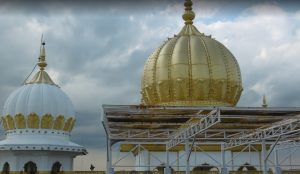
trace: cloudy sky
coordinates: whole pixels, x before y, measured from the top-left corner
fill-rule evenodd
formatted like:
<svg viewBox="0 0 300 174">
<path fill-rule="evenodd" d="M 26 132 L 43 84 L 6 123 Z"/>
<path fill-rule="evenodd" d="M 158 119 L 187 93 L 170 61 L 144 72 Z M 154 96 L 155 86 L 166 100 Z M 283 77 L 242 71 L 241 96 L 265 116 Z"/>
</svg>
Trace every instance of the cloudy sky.
<svg viewBox="0 0 300 174">
<path fill-rule="evenodd" d="M 39 53 L 40 37 L 44 33 L 48 66 L 47 70 L 52 77 L 70 97 L 77 111 L 77 124 L 72 136 L 72 140 L 87 147 L 90 153 L 86 156 L 76 159 L 75 169 L 87 170 L 92 162 L 99 169 L 104 169 L 105 161 L 105 138 L 101 123 L 101 104 L 138 104 L 140 100 L 140 80 L 144 63 L 153 50 L 159 46 L 168 38 L 179 32 L 184 23 L 181 18 L 183 11 L 183 1 L 179 0 L 124 1 L 96 1 L 88 0 L 83 3 L 79 1 L 50 1 L 31 2 L 22 3 L 15 1 L 0 1 L 0 110 L 11 92 L 18 88 L 35 65 Z M 227 46 L 238 60 L 242 73 L 244 90 L 238 106 L 260 106 L 264 94 L 266 95 L 270 106 L 300 106 L 300 79 L 299 75 L 300 63 L 300 4 L 293 1 L 264 1 L 254 0 L 242 2 L 236 0 L 226 1 L 202 1 L 194 0 L 194 10 L 196 14 L 195 25 L 200 31 L 215 38 Z"/>
</svg>

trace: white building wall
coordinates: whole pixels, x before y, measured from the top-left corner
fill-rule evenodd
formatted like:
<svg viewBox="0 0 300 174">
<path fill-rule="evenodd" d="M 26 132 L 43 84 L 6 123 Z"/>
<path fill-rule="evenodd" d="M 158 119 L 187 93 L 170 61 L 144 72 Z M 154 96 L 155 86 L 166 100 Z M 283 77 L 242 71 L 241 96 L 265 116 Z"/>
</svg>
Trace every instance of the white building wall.
<svg viewBox="0 0 300 174">
<path fill-rule="evenodd" d="M 137 166 L 135 170 L 138 171 L 150 171 L 150 158 L 149 154 L 150 155 L 148 150 L 143 150 L 139 152 L 136 156 L 135 166 Z"/>
<path fill-rule="evenodd" d="M 62 164 L 62 170 L 65 171 L 72 171 L 73 169 L 73 157 L 71 156 L 67 156 L 63 154 L 57 155 L 49 155 L 48 158 L 48 166 L 50 166 L 49 170 L 50 169 L 51 170 L 53 164 L 58 161 L 59 162 Z"/>
<path fill-rule="evenodd" d="M 242 165 L 246 163 L 246 162 L 256 167 L 258 169 L 256 170 L 261 170 L 260 167 L 260 152 L 234 152 L 232 153 L 233 157 L 238 154 L 238 156 L 234 159 L 233 160 L 233 165 L 234 165 L 233 169 L 236 170 Z M 228 164 L 231 165 L 232 165 L 232 163 Z M 231 167 L 230 170 L 232 169 Z"/>
<path fill-rule="evenodd" d="M 5 162 L 8 162 L 10 166 L 10 170 L 13 171 L 22 171 L 24 170 L 24 166 L 27 162 L 31 161 L 37 164 L 38 171 L 51 171 L 52 165 L 56 162 L 60 162 L 62 165 L 62 170 L 65 171 L 72 171 L 73 169 L 73 159 L 75 156 L 74 154 L 67 152 L 60 152 L 44 151 L 46 152 L 40 151 L 0 151 L 0 167 L 1 169 Z"/>
<path fill-rule="evenodd" d="M 2 169 L 3 166 L 5 162 L 8 162 L 10 166 L 10 168 L 11 170 L 16 169 L 17 163 L 18 165 L 17 160 L 17 156 L 12 155 L 12 153 L 7 151 L 1 152 L 0 150 L 0 168 Z"/>
<path fill-rule="evenodd" d="M 260 161 L 260 152 L 233 152 L 232 155 L 230 150 L 225 152 L 225 157 L 228 168 L 228 170 L 232 170 L 232 165 L 234 165 L 234 169 L 236 169 L 247 162 L 255 166 L 259 171 Z M 166 154 L 163 152 L 154 152 L 142 151 L 136 156 L 135 161 L 136 171 L 145 171 L 149 170 L 146 166 L 151 165 L 150 170 L 154 170 L 155 166 L 159 166 L 166 162 Z M 220 170 L 222 163 L 221 152 L 209 152 L 205 153 L 201 152 L 192 152 L 190 158 L 190 168 L 191 170 L 196 166 L 206 163 L 218 167 Z M 169 152 L 169 160 L 170 166 L 175 170 L 179 170 L 184 172 L 186 164 L 185 152 L 181 150 L 178 155 L 177 152 Z M 231 155 L 236 156 L 238 154 L 236 158 L 231 161 Z M 179 156 L 179 161 L 176 157 Z M 149 159 L 148 157 L 149 154 Z"/>
</svg>

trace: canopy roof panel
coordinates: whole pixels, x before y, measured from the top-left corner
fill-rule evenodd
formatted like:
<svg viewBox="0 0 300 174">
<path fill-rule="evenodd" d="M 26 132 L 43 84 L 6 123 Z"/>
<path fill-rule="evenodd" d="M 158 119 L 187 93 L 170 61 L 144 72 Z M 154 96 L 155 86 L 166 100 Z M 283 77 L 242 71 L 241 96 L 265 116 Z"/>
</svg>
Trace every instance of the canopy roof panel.
<svg viewBox="0 0 300 174">
<path fill-rule="evenodd" d="M 121 141 L 124 140 L 132 142 L 167 142 L 177 131 L 185 128 L 193 124 L 203 118 L 207 116 L 207 114 L 213 110 L 219 110 L 221 121 L 208 129 L 197 135 L 196 140 L 203 142 L 222 142 L 237 135 L 250 133 L 258 129 L 269 127 L 277 122 L 290 119 L 300 114 L 300 107 L 270 107 L 266 108 L 262 107 L 218 107 L 176 106 L 154 106 L 132 105 L 103 105 L 103 124 L 111 140 Z"/>
</svg>

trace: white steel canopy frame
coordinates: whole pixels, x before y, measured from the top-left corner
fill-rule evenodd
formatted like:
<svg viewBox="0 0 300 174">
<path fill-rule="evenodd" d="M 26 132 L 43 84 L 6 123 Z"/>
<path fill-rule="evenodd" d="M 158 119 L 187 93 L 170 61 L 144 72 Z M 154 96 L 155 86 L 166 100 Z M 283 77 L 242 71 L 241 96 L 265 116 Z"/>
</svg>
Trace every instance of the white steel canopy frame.
<svg viewBox="0 0 300 174">
<path fill-rule="evenodd" d="M 220 113 L 219 109 L 214 109 L 216 110 L 212 110 L 206 117 L 199 119 L 201 120 L 191 125 L 187 128 L 182 130 L 176 131 L 175 134 L 169 137 L 170 141 L 167 144 L 167 149 L 170 149 L 175 146 L 182 143 L 183 142 L 187 139 L 189 139 L 197 135 L 198 134 L 203 132 L 211 127 L 217 123 L 221 122 L 220 121 Z"/>
<path fill-rule="evenodd" d="M 279 107 L 273 108 L 251 107 L 216 107 L 212 106 L 208 107 L 188 106 L 154 106 L 132 105 L 103 105 L 103 118 L 102 122 L 106 131 L 108 151 L 107 158 L 107 171 L 112 174 L 113 170 L 111 146 L 118 141 L 125 145 L 138 144 L 143 144 L 148 148 L 147 144 L 152 144 L 164 147 L 167 157 L 170 151 L 168 150 L 181 149 L 187 152 L 191 152 L 193 145 L 197 146 L 203 144 L 214 144 L 219 146 L 222 153 L 221 169 L 222 173 L 227 173 L 228 164 L 225 160 L 225 150 L 235 149 L 239 146 L 244 146 L 240 148 L 242 149 L 249 144 L 254 145 L 265 144 L 260 146 L 264 157 L 266 157 L 266 144 L 270 145 L 277 140 L 279 136 L 284 136 L 285 141 L 295 139 L 295 134 L 300 133 L 299 128 L 300 119 L 299 121 L 300 108 L 296 107 Z M 189 167 L 187 162 L 186 172 L 189 173 Z M 188 161 L 190 153 L 185 154 Z M 170 165 L 168 158 L 166 166 Z M 188 142 L 193 138 L 193 143 Z"/>
<path fill-rule="evenodd" d="M 295 117 L 297 118 L 291 119 L 290 119 L 274 123 L 273 125 L 267 128 L 262 129 L 260 128 L 249 134 L 242 134 L 242 135 L 235 138 L 230 139 L 226 144 L 225 142 L 225 148 L 228 149 L 239 146 L 249 144 L 263 140 L 268 140 L 266 139 L 275 138 L 284 135 L 300 132 L 300 126 L 299 128 L 300 120 L 299 116 Z"/>
</svg>

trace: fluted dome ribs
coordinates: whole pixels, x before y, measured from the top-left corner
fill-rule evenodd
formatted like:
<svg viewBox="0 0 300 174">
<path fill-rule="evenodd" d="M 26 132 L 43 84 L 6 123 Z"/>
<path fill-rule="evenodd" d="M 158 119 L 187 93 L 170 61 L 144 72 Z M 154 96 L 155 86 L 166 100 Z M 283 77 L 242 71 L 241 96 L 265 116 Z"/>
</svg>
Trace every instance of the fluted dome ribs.
<svg viewBox="0 0 300 174">
<path fill-rule="evenodd" d="M 228 49 L 224 45 L 212 38 L 198 31 L 193 22 L 195 15 L 192 9 L 193 4 L 191 0 L 187 0 L 184 4 L 185 11 L 182 17 L 185 22 L 185 25 L 178 34 L 164 42 L 148 59 L 145 65 L 141 88 L 142 100 L 142 104 L 149 105 L 157 105 L 206 106 L 216 105 L 221 106 L 232 106 L 236 105 L 240 97 L 242 90 L 242 80 L 239 66 L 236 59 Z"/>
<path fill-rule="evenodd" d="M 144 73 L 142 81 L 142 103 L 148 105 L 211 105 L 234 106 L 238 101 L 242 91 L 242 84 L 239 66 L 235 58 L 224 45 L 212 38 L 201 33 L 191 24 L 186 24 L 179 34 L 168 40 L 151 55 L 145 64 Z"/>
<path fill-rule="evenodd" d="M 165 43 L 149 57 L 145 65 L 144 73 L 142 83 L 142 103 L 149 105 L 218 105 L 233 106 L 238 102 L 242 89 L 240 70 L 236 60 L 227 48 L 217 41 L 208 36 L 202 35 L 177 35 Z"/>
</svg>

